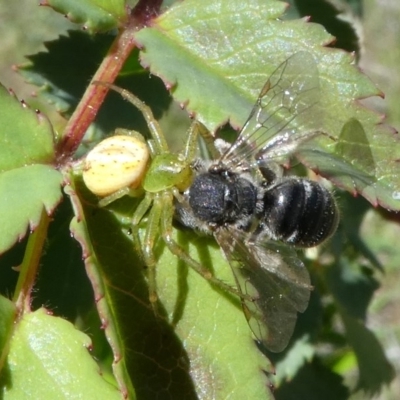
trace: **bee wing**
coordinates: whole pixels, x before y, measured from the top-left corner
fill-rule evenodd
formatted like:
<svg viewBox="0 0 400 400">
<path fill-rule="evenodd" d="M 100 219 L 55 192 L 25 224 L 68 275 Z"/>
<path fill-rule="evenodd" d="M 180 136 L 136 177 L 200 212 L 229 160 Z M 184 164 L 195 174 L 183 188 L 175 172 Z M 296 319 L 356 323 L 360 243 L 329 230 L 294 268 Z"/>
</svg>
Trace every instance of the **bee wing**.
<svg viewBox="0 0 400 400">
<path fill-rule="evenodd" d="M 299 144 L 314 136 L 317 132 L 321 130 L 323 113 L 319 103 L 320 91 L 318 68 L 311 54 L 301 51 L 288 58 L 270 76 L 262 89 L 252 110 L 237 139 L 221 158 L 221 162 L 230 167 L 234 167 L 246 161 L 247 165 L 255 166 L 260 160 L 271 159 L 291 154 Z"/>
<path fill-rule="evenodd" d="M 249 325 L 257 339 L 269 350 L 273 352 L 280 352 L 286 347 L 292 335 L 295 325 L 298 312 L 303 312 L 307 307 L 312 288 L 308 272 L 304 265 L 293 250 L 287 246 L 271 241 L 256 243 L 246 242 L 241 232 L 233 229 L 222 229 L 214 234 L 218 242 L 231 266 L 239 290 L 245 295 L 242 299 L 243 310 Z M 252 300 L 248 299 L 249 295 Z"/>
</svg>

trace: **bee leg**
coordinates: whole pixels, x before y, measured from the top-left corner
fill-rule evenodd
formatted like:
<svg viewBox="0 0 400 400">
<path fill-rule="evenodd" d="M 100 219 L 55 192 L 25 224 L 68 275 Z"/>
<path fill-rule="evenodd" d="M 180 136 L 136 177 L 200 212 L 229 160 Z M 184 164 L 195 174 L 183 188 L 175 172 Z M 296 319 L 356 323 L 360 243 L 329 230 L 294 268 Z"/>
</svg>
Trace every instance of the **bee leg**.
<svg viewBox="0 0 400 400">
<path fill-rule="evenodd" d="M 162 202 L 163 203 L 161 219 L 161 234 L 165 243 L 170 251 L 178 258 L 182 260 L 204 278 L 216 286 L 227 292 L 243 298 L 243 294 L 237 289 L 215 277 L 210 270 L 204 267 L 198 262 L 191 257 L 187 253 L 173 238 L 172 233 L 172 225 L 174 209 L 173 204 L 173 194 L 170 192 L 163 193 L 164 198 Z M 165 205 L 169 204 L 169 206 Z"/>
</svg>

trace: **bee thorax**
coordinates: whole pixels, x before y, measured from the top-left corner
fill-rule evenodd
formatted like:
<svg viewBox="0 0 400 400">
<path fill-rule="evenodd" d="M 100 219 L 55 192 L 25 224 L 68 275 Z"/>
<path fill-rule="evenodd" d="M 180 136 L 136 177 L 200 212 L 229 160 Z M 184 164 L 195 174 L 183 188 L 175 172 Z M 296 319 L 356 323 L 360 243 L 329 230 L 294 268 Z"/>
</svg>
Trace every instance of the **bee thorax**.
<svg viewBox="0 0 400 400">
<path fill-rule="evenodd" d="M 215 223 L 219 225 L 236 222 L 241 218 L 245 218 L 253 215 L 256 204 L 257 194 L 256 189 L 252 183 L 246 179 L 241 178 L 236 174 L 231 174 L 213 173 L 209 172 L 197 176 L 194 181 L 190 189 L 189 196 L 189 203 L 195 216 L 202 221 L 210 223 Z"/>
</svg>

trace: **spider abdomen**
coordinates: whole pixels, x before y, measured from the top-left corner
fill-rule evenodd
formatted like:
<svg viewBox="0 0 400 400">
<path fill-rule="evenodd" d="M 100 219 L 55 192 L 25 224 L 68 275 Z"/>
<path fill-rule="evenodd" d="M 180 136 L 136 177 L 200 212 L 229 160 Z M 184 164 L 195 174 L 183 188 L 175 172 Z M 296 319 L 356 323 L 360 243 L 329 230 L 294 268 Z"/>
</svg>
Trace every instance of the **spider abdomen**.
<svg viewBox="0 0 400 400">
<path fill-rule="evenodd" d="M 146 170 L 149 157 L 149 150 L 144 138 L 134 132 L 130 134 L 110 136 L 99 143 L 88 153 L 84 161 L 82 177 L 86 185 L 91 192 L 102 197 L 107 196 L 124 188 L 136 189 L 141 183 Z"/>
</svg>

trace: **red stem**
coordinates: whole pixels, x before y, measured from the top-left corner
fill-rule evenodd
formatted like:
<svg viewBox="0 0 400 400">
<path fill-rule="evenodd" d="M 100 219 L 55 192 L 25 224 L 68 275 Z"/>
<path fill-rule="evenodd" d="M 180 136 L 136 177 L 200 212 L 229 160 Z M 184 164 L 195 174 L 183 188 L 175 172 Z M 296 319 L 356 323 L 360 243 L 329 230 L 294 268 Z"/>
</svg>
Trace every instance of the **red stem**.
<svg viewBox="0 0 400 400">
<path fill-rule="evenodd" d="M 91 82 L 98 81 L 113 83 L 129 55 L 135 46 L 134 33 L 138 30 L 147 25 L 159 14 L 162 0 L 139 0 L 139 1 L 128 17 L 128 22 L 122 29 L 116 38 L 102 63 L 93 77 Z M 102 86 L 97 86 L 90 83 L 87 88 L 81 100 L 67 124 L 63 135 L 57 146 L 57 158 L 59 165 L 71 158 L 81 142 L 83 137 L 96 115 L 109 89 Z"/>
<path fill-rule="evenodd" d="M 66 161 L 72 156 L 78 147 L 86 131 L 96 116 L 99 109 L 109 89 L 93 85 L 90 82 L 79 104 L 67 124 L 62 138 L 58 144 L 57 151 L 57 158 L 59 163 Z M 91 80 L 108 82 L 113 83 L 132 50 L 135 46 L 134 33 L 137 29 L 137 24 L 131 23 L 120 32 L 113 43 L 107 55 Z M 131 19 L 132 23 L 135 20 Z"/>
</svg>

